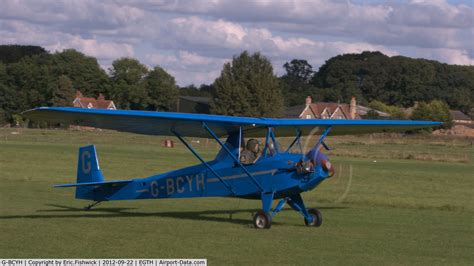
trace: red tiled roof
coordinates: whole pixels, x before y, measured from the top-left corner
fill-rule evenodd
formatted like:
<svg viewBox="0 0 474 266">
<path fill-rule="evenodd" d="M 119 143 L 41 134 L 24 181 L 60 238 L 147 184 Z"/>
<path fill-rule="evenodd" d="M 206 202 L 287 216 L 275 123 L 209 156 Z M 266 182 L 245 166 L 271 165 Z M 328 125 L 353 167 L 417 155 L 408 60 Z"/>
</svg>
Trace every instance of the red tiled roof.
<svg viewBox="0 0 474 266">
<path fill-rule="evenodd" d="M 331 115 L 336 111 L 338 107 L 340 107 L 342 111 L 347 118 L 350 118 L 350 105 L 348 104 L 343 103 L 325 102 L 317 102 L 315 103 L 311 103 L 309 107 L 310 107 L 315 114 L 317 118 L 321 118 L 321 115 L 324 111 L 326 109 L 328 110 L 330 115 Z M 356 118 L 360 118 L 361 117 L 357 114 L 356 113 Z"/>
<path fill-rule="evenodd" d="M 77 97 L 74 101 L 74 102 L 78 102 L 82 108 L 88 108 L 89 104 L 93 107 L 91 108 L 100 109 L 108 109 L 111 104 L 113 104 L 113 101 L 111 100 L 103 100 L 103 98 L 98 100 L 94 98 L 84 97 Z"/>
</svg>

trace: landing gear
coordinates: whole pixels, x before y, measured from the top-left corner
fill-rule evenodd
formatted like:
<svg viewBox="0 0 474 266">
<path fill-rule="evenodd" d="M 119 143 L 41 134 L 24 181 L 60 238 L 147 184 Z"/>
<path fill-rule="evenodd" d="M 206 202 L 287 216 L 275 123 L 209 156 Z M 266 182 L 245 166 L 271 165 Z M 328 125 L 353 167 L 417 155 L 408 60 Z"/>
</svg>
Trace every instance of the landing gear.
<svg viewBox="0 0 474 266">
<path fill-rule="evenodd" d="M 262 193 L 262 210 L 257 212 L 254 216 L 254 220 L 253 218 L 255 228 L 260 229 L 267 229 L 271 227 L 272 217 L 281 211 L 284 205 L 287 204 L 293 209 L 299 213 L 304 217 L 304 221 L 307 226 L 312 226 L 317 227 L 321 226 L 322 222 L 322 216 L 318 209 L 306 209 L 305 205 L 302 198 L 300 194 L 295 194 L 281 199 L 272 212 L 271 207 L 273 199 L 274 193 Z"/>
<path fill-rule="evenodd" d="M 322 216 L 320 212 L 316 209 L 306 209 L 302 198 L 300 194 L 295 194 L 297 195 L 293 195 L 288 198 L 288 203 L 294 210 L 298 212 L 304 217 L 304 221 L 307 226 L 312 226 L 319 227 L 322 223 Z"/>
<path fill-rule="evenodd" d="M 88 205 L 85 207 L 84 206 L 84 210 L 85 210 L 87 211 L 93 209 L 91 208 L 98 205 L 103 201 L 97 201 L 93 203 Z"/>
<path fill-rule="evenodd" d="M 258 229 L 269 229 L 271 226 L 272 221 L 272 217 L 270 214 L 263 211 L 258 211 L 254 216 L 253 220 L 254 222 L 254 227 Z"/>
<path fill-rule="evenodd" d="M 304 221 L 307 227 L 308 226 L 313 226 L 317 227 L 321 226 L 322 222 L 322 216 L 319 210 L 315 209 L 308 209 L 307 211 L 312 218 L 312 220 L 310 223 L 305 217 Z"/>
</svg>

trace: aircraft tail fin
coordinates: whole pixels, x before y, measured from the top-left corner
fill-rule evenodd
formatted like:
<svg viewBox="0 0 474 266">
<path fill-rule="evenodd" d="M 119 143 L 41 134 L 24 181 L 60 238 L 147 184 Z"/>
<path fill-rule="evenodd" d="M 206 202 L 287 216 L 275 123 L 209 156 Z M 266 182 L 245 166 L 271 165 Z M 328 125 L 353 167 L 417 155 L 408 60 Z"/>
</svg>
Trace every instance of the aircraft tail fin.
<svg viewBox="0 0 474 266">
<path fill-rule="evenodd" d="M 95 146 L 91 145 L 82 147 L 79 149 L 79 154 L 77 172 L 77 184 L 83 183 L 100 182 L 104 182 L 104 178 L 101 171 L 99 167 L 98 159 Z"/>
<path fill-rule="evenodd" d="M 97 183 L 104 182 L 104 178 L 99 166 L 98 158 L 95 146 L 90 144 L 89 146 L 81 147 L 79 150 L 78 160 L 77 175 L 77 179 L 76 183 L 78 184 Z M 95 198 L 94 191 L 93 187 L 85 186 L 76 186 L 75 197 L 77 199 L 87 199 L 92 200 Z"/>
<path fill-rule="evenodd" d="M 89 146 L 81 147 L 79 150 L 78 160 L 77 175 L 77 179 L 75 184 L 66 184 L 56 185 L 53 187 L 76 187 L 76 191 L 75 196 L 78 199 L 87 199 L 94 200 L 98 196 L 94 191 L 94 186 L 100 185 L 104 183 L 112 183 L 110 182 L 105 182 L 104 178 L 101 171 L 99 167 L 98 159 L 95 146 L 90 144 Z"/>
<path fill-rule="evenodd" d="M 94 145 L 88 145 L 90 146 L 81 147 L 79 151 L 77 173 L 77 181 L 73 184 L 65 184 L 55 185 L 56 188 L 75 187 L 76 191 L 75 195 L 76 199 L 83 199 L 101 201 L 108 200 L 108 196 L 113 195 L 114 191 L 114 188 L 119 188 L 134 181 L 132 180 L 117 180 L 105 181 L 99 166 L 97 153 Z"/>
</svg>

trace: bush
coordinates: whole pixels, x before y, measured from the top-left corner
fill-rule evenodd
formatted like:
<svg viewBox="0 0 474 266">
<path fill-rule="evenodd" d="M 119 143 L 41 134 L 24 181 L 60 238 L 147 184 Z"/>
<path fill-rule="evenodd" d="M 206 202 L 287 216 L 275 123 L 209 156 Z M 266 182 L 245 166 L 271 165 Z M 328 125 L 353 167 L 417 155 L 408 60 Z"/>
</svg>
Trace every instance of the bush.
<svg viewBox="0 0 474 266">
<path fill-rule="evenodd" d="M 369 108 L 383 112 L 390 114 L 390 118 L 392 119 L 401 120 L 407 119 L 407 117 L 403 111 L 398 107 L 396 106 L 392 106 L 385 104 L 382 102 L 375 100 L 371 102 L 370 102 L 368 106 Z"/>
<path fill-rule="evenodd" d="M 439 128 L 447 129 L 452 127 L 453 123 L 451 114 L 449 110 L 449 106 L 445 102 L 437 100 L 435 100 L 429 103 L 422 102 L 418 104 L 418 106 L 414 109 L 412 114 L 410 118 L 413 120 L 418 120 L 431 121 L 444 122 Z"/>
</svg>

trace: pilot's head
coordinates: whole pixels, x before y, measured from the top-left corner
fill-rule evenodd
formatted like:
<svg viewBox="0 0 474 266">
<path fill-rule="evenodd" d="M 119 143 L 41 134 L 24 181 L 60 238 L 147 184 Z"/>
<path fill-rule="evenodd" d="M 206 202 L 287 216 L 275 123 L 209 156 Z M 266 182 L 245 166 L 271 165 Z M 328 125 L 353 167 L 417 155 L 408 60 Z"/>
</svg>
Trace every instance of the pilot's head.
<svg viewBox="0 0 474 266">
<path fill-rule="evenodd" d="M 249 139 L 247 142 L 246 149 L 254 153 L 258 153 L 259 151 L 259 144 L 258 140 L 254 139 Z"/>
</svg>

